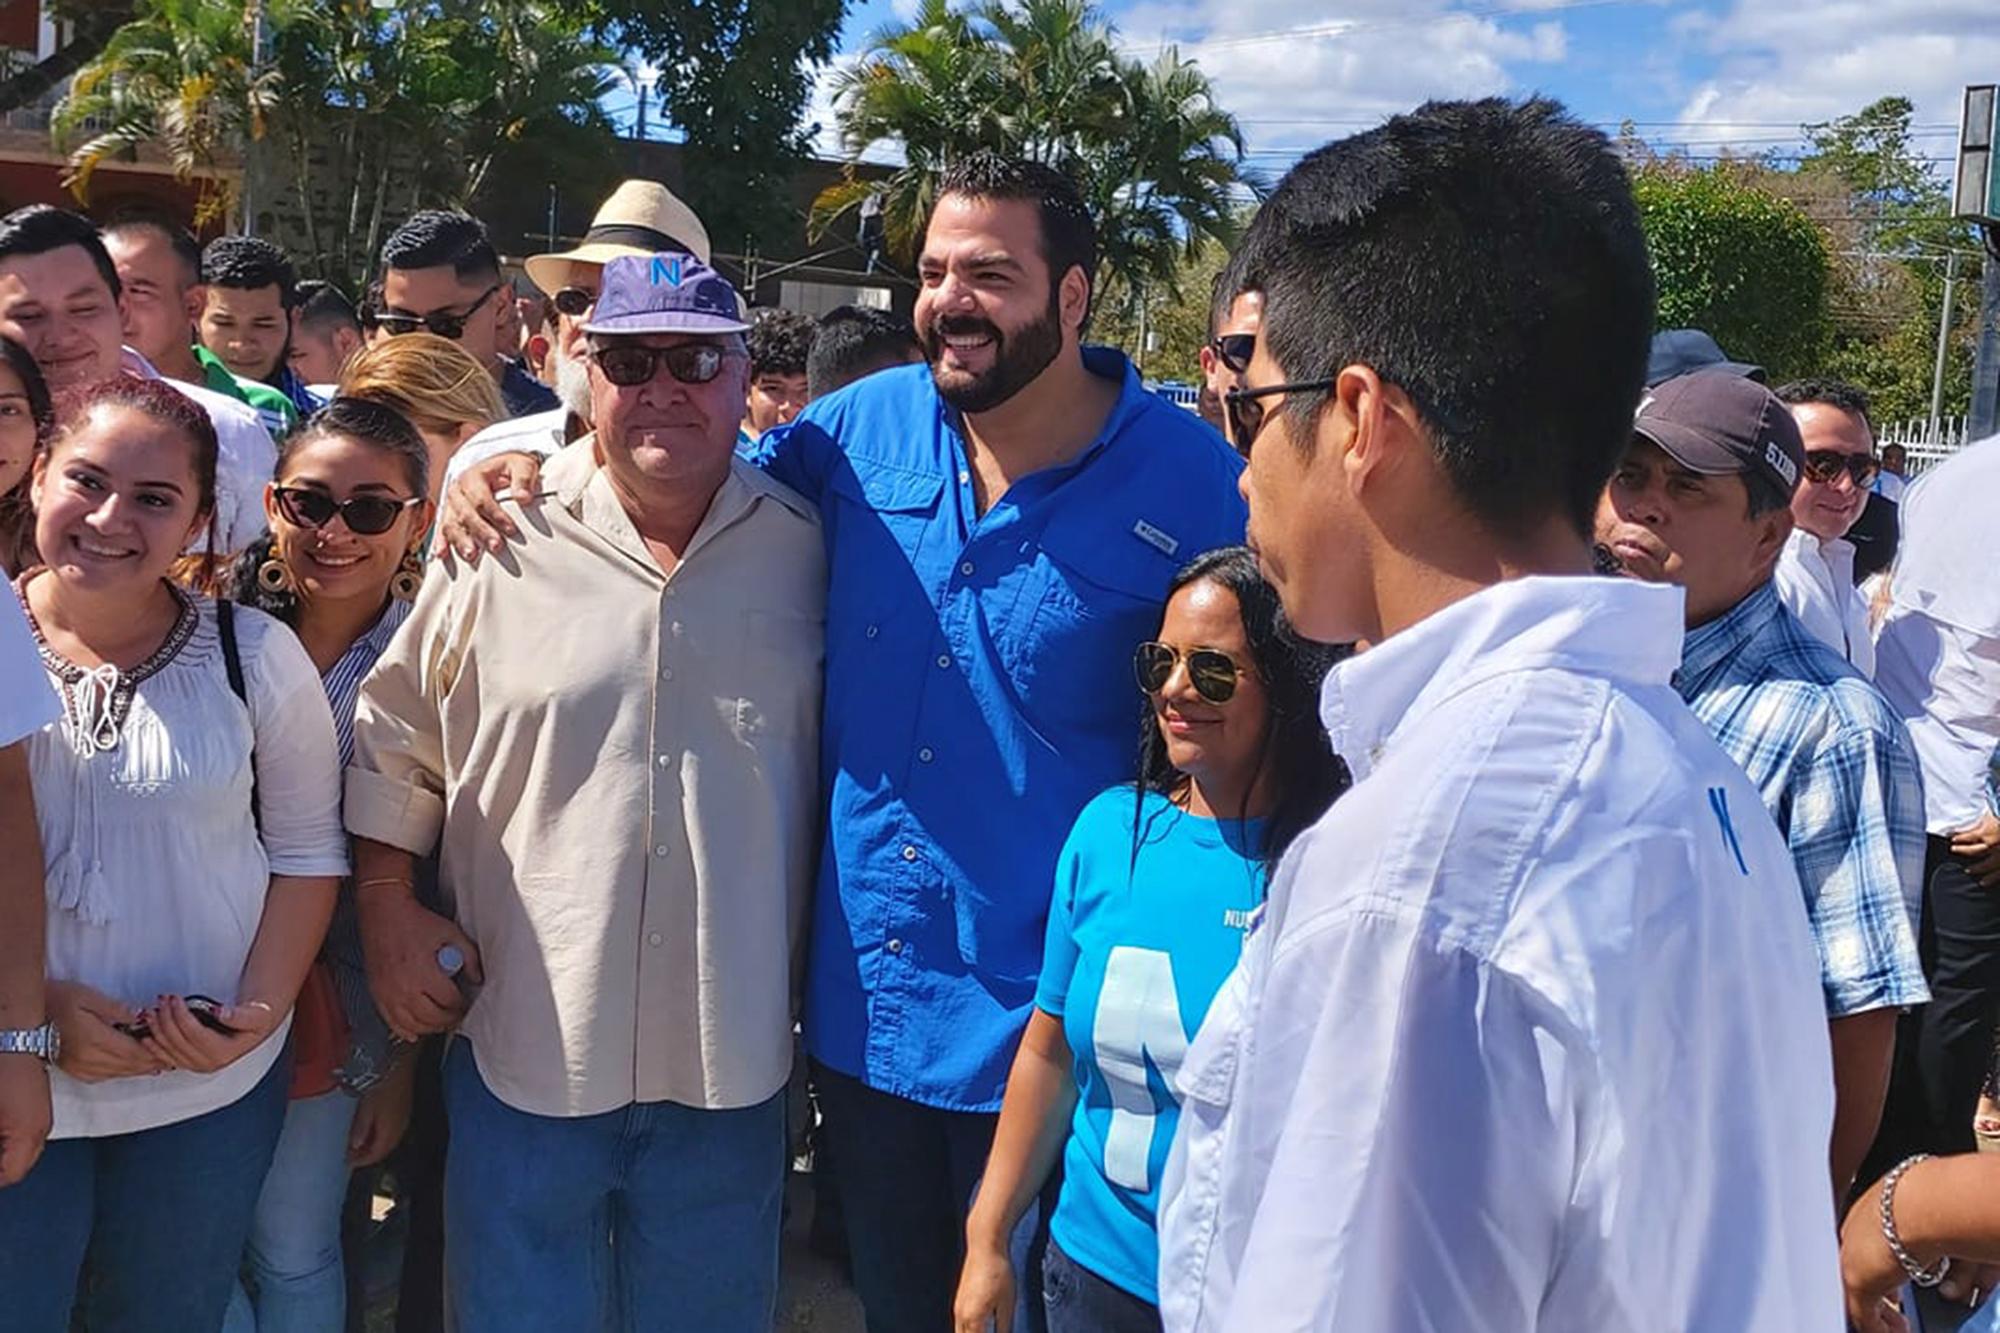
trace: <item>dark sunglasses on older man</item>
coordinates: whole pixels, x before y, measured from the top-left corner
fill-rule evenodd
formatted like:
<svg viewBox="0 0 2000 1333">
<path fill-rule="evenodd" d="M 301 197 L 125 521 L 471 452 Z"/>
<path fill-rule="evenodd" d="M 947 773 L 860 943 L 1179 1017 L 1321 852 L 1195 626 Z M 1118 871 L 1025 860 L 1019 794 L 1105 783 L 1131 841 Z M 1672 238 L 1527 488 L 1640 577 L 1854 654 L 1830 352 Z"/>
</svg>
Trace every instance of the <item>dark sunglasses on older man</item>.
<svg viewBox="0 0 2000 1333">
<path fill-rule="evenodd" d="M 560 314 L 573 318 L 585 316 L 596 302 L 596 294 L 580 287 L 570 286 L 558 290 L 551 299 L 553 305 Z"/>
<path fill-rule="evenodd" d="M 350 531 L 358 535 L 371 536 L 388 532 L 403 512 L 421 503 L 422 497 L 400 499 L 382 496 L 362 495 L 338 501 L 323 491 L 296 487 L 280 487 L 275 490 L 276 506 L 288 521 L 298 526 L 316 529 L 323 527 L 339 515 Z"/>
<path fill-rule="evenodd" d="M 1856 489 L 1867 489 L 1877 477 L 1881 469 L 1880 460 L 1868 454 L 1851 454 L 1828 450 L 1807 452 L 1804 456 L 1804 473 L 1812 481 L 1823 484 L 1833 483 L 1844 470 L 1850 475 Z"/>
<path fill-rule="evenodd" d="M 674 379 L 689 385 L 705 384 L 716 378 L 728 354 L 723 347 L 707 343 L 686 343 L 664 348 L 625 343 L 594 348 L 591 354 L 608 381 L 620 387 L 634 387 L 650 382 L 663 364 Z"/>
<path fill-rule="evenodd" d="M 1195 648 L 1185 654 L 1190 683 L 1204 700 L 1216 704 L 1227 703 L 1236 692 L 1239 676 L 1249 674 L 1248 669 L 1240 667 L 1225 653 L 1217 649 Z M 1183 656 L 1178 647 L 1150 640 L 1139 645 L 1134 656 L 1135 677 L 1142 691 L 1148 694 L 1156 694 L 1163 690 Z"/>
<path fill-rule="evenodd" d="M 374 323 L 389 334 L 398 335 L 425 330 L 454 342 L 461 338 L 469 321 L 492 296 L 502 290 L 503 284 L 495 284 L 485 291 L 462 312 L 437 311 L 423 316 L 397 311 L 381 311 L 374 316 Z"/>
</svg>

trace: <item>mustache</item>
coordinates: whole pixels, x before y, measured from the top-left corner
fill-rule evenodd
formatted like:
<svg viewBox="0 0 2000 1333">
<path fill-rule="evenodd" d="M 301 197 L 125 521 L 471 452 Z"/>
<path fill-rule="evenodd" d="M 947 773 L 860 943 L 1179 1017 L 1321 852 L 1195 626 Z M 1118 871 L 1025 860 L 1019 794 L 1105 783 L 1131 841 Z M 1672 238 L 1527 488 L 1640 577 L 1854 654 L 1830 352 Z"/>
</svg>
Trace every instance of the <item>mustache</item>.
<svg viewBox="0 0 2000 1333">
<path fill-rule="evenodd" d="M 934 345 L 943 338 L 949 336 L 984 335 L 997 343 L 1003 340 L 1003 334 L 997 325 L 982 316 L 965 314 L 938 315 L 927 328 L 927 337 Z"/>
</svg>

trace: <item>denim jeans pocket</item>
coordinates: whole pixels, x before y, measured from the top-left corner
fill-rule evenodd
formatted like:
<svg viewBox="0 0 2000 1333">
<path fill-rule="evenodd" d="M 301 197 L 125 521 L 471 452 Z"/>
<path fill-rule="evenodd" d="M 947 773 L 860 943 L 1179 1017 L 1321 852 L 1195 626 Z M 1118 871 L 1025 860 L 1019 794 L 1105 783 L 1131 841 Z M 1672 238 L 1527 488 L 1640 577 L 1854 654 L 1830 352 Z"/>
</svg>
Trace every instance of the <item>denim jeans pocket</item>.
<svg viewBox="0 0 2000 1333">
<path fill-rule="evenodd" d="M 1042 1276 L 1044 1307 L 1049 1310 L 1063 1309 L 1070 1305 L 1077 1297 L 1077 1275 L 1072 1261 L 1051 1241 L 1045 1251 Z"/>
</svg>

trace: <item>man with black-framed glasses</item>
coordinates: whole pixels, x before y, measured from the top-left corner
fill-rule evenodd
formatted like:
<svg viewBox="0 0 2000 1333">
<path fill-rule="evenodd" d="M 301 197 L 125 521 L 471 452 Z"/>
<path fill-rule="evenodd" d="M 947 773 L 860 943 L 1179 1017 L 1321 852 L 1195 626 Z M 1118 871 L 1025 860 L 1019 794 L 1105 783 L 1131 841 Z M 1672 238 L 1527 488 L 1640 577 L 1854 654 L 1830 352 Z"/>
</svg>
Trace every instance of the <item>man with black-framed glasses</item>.
<svg viewBox="0 0 2000 1333">
<path fill-rule="evenodd" d="M 383 302 L 374 315 L 375 328 L 390 335 L 424 330 L 456 341 L 492 373 L 512 418 L 548 411 L 559 405 L 556 395 L 503 352 L 502 331 L 508 324 L 512 300 L 501 274 L 498 256 L 482 224 L 468 214 L 426 209 L 411 216 L 383 245 Z"/>
</svg>

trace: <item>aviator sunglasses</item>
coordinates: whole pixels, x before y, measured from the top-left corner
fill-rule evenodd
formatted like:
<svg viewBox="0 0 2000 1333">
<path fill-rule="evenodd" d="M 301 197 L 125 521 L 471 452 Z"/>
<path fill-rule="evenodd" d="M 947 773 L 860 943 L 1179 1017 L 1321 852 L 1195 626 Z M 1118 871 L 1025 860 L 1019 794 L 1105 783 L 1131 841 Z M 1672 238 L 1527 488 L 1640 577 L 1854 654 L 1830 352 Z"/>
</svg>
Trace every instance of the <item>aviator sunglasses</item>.
<svg viewBox="0 0 2000 1333">
<path fill-rule="evenodd" d="M 1227 703 L 1237 690 L 1239 676 L 1253 673 L 1237 664 L 1225 653 L 1217 649 L 1195 648 L 1185 654 L 1190 682 L 1200 697 L 1213 704 Z M 1163 690 L 1183 656 L 1178 647 L 1150 640 L 1137 646 L 1134 657 L 1135 676 L 1142 692 L 1156 694 Z"/>
<path fill-rule="evenodd" d="M 274 491 L 277 507 L 287 520 L 298 526 L 316 529 L 324 527 L 338 514 L 352 533 L 364 536 L 379 535 L 388 531 L 404 511 L 421 503 L 422 497 L 396 499 L 382 496 L 362 495 L 338 501 L 323 491 L 294 487 L 279 487 Z"/>
<path fill-rule="evenodd" d="M 416 332 L 423 328 L 438 336 L 455 341 L 461 338 L 469 321 L 494 294 L 502 290 L 503 284 L 496 283 L 485 291 L 461 313 L 438 311 L 422 316 L 402 312 L 384 311 L 375 314 L 374 323 L 392 336 Z"/>
<path fill-rule="evenodd" d="M 1804 456 L 1804 473 L 1812 481 L 1823 484 L 1835 482 L 1843 471 L 1847 472 L 1857 490 L 1867 489 L 1877 477 L 1881 469 L 1879 459 L 1867 454 L 1848 454 L 1826 450 L 1807 452 Z"/>
<path fill-rule="evenodd" d="M 653 378 L 663 363 L 674 379 L 684 384 L 695 385 L 706 384 L 716 378 L 728 354 L 722 347 L 705 343 L 687 343 L 664 348 L 632 344 L 619 344 L 594 348 L 591 354 L 607 380 L 618 387 L 633 387 L 645 384 Z"/>
</svg>

